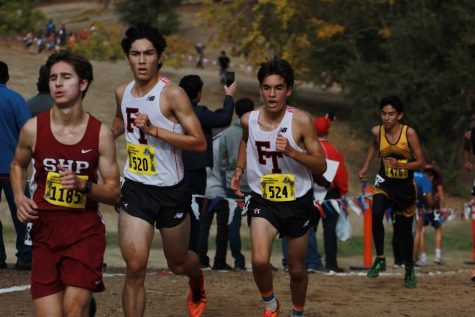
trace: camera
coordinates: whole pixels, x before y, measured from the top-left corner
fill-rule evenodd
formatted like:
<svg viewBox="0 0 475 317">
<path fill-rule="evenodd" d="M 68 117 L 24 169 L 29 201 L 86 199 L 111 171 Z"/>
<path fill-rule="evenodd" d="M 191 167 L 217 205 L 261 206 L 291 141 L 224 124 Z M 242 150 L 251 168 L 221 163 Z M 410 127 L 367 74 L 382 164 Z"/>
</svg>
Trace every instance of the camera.
<svg viewBox="0 0 475 317">
<path fill-rule="evenodd" d="M 225 77 L 225 85 L 229 87 L 235 80 L 235 72 L 226 72 Z"/>
</svg>

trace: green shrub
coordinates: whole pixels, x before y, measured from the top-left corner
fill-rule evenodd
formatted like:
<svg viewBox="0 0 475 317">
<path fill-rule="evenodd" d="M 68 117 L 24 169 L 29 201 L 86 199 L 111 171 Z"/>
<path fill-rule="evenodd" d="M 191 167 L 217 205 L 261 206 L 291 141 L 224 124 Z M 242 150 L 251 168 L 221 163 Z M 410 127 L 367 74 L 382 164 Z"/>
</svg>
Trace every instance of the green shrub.
<svg viewBox="0 0 475 317">
<path fill-rule="evenodd" d="M 89 34 L 87 41 L 77 43 L 72 49 L 73 51 L 84 55 L 88 58 L 94 60 L 102 61 L 106 60 L 115 61 L 124 57 L 120 43 L 122 36 L 120 28 L 114 26 L 110 26 L 99 23 L 95 23 L 96 30 Z"/>
</svg>

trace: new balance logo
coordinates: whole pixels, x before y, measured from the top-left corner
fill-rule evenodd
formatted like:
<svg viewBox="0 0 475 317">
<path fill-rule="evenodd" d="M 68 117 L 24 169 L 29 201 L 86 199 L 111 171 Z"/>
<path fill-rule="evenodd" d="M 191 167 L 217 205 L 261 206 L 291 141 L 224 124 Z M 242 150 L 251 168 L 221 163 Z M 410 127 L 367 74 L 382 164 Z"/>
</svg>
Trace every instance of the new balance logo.
<svg viewBox="0 0 475 317">
<path fill-rule="evenodd" d="M 88 150 L 82 149 L 81 148 L 81 153 L 84 154 L 88 153 L 89 152 L 93 150 L 91 149 L 86 149 Z"/>
<path fill-rule="evenodd" d="M 147 99 L 147 101 L 154 101 L 155 97 L 156 96 L 149 96 Z"/>
<path fill-rule="evenodd" d="M 185 213 L 176 213 L 174 217 L 175 219 L 179 219 L 183 218 L 184 214 Z"/>
<path fill-rule="evenodd" d="M 381 184 L 384 183 L 385 179 L 378 174 L 377 173 L 375 180 L 375 185 Z"/>
</svg>

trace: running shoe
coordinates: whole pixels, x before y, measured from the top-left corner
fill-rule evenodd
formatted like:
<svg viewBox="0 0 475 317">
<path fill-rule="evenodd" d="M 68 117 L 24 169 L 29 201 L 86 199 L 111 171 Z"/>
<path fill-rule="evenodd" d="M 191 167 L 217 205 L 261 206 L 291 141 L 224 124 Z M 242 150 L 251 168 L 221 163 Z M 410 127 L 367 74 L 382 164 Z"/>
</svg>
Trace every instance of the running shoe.
<svg viewBox="0 0 475 317">
<path fill-rule="evenodd" d="M 428 263 L 425 261 L 426 260 L 420 259 L 416 261 L 415 264 L 416 267 L 422 267 L 426 265 Z"/>
<path fill-rule="evenodd" d="M 417 281 L 416 276 L 414 269 L 415 268 L 406 268 L 405 273 L 404 282 L 405 282 L 404 286 L 407 288 L 416 288 Z"/>
<path fill-rule="evenodd" d="M 371 278 L 375 278 L 378 277 L 380 272 L 386 271 L 386 259 L 377 257 L 374 262 L 373 266 L 368 270 L 367 275 L 367 276 Z"/>
<path fill-rule="evenodd" d="M 203 313 L 205 309 L 207 302 L 207 300 L 204 289 L 191 289 L 190 287 L 190 289 L 187 301 L 188 307 L 188 311 L 191 317 L 200 317 Z"/>
<path fill-rule="evenodd" d="M 471 281 L 474 282 L 475 282 L 475 269 L 473 269 L 472 272 Z"/>
<path fill-rule="evenodd" d="M 279 315 L 281 311 L 281 307 L 278 301 L 277 300 L 277 305 L 278 305 L 276 310 L 275 311 L 269 310 L 265 310 L 263 314 L 263 317 L 275 317 L 279 316 Z"/>
<path fill-rule="evenodd" d="M 441 257 L 437 257 L 434 259 L 434 263 L 437 265 L 442 265 L 443 263 L 443 262 Z"/>
</svg>

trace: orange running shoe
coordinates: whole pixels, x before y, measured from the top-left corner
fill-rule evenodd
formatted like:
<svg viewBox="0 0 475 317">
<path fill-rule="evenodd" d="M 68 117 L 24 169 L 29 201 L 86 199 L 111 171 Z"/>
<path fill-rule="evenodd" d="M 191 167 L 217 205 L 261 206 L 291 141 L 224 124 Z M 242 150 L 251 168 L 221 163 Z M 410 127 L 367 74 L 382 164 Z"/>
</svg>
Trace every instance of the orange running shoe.
<svg viewBox="0 0 475 317">
<path fill-rule="evenodd" d="M 203 313 L 205 309 L 207 302 L 207 298 L 205 294 L 205 290 L 203 289 L 191 289 L 190 287 L 190 289 L 187 301 L 188 307 L 188 311 L 191 317 L 200 317 Z"/>
<path fill-rule="evenodd" d="M 278 317 L 281 311 L 281 307 L 278 301 L 277 303 L 278 305 L 276 310 L 275 311 L 269 310 L 265 310 L 263 316 L 264 317 Z"/>
<path fill-rule="evenodd" d="M 472 269 L 472 272 L 471 281 L 475 282 L 475 269 Z"/>
</svg>

